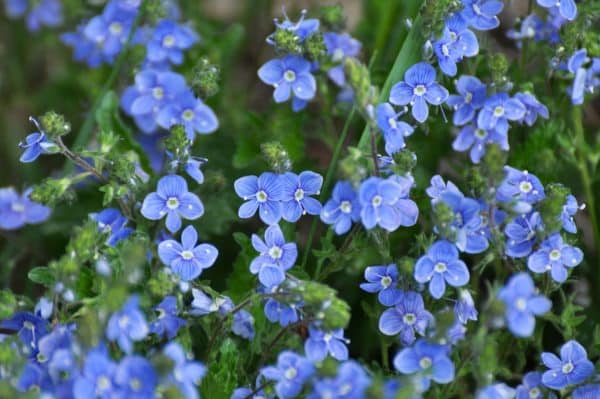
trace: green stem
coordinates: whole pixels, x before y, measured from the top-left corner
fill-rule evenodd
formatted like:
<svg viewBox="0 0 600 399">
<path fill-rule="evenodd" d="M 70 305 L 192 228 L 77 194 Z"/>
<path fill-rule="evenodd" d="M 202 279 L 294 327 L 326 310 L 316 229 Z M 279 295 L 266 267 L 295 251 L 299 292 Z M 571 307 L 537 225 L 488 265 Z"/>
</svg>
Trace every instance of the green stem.
<svg viewBox="0 0 600 399">
<path fill-rule="evenodd" d="M 593 187 L 593 183 L 588 166 L 585 147 L 586 147 L 585 134 L 583 126 L 582 106 L 573 106 L 571 115 L 575 134 L 575 139 L 578 157 L 577 158 L 577 165 L 580 172 L 586 202 L 589 215 L 591 220 L 592 230 L 595 247 L 600 244 L 600 228 L 598 224 L 598 220 L 596 210 L 596 204 Z"/>
<path fill-rule="evenodd" d="M 356 107 L 353 106 L 346 120 L 340 136 L 337 142 L 329 165 L 321 192 L 322 193 L 327 193 L 330 187 L 342 148 L 347 136 L 351 122 L 352 121 L 356 111 Z M 318 225 L 318 219 L 314 217 L 310 230 L 303 257 L 301 266 L 304 271 L 310 252 L 310 250 L 316 229 Z"/>
<path fill-rule="evenodd" d="M 149 0 L 143 0 L 139 8 L 139 11 L 134 21 L 126 41 L 121 52 L 118 57 L 112 70 L 108 78 L 102 87 L 99 95 L 95 100 L 93 105 L 77 135 L 73 144 L 72 148 L 77 148 L 85 145 L 89 139 L 93 130 L 95 123 L 95 116 L 96 112 L 100 106 L 105 95 L 110 90 L 118 76 L 125 60 L 129 52 L 131 41 L 136 30 L 141 21 L 143 12 L 148 1 Z M 65 166 L 64 170 L 66 170 L 70 167 Z"/>
</svg>

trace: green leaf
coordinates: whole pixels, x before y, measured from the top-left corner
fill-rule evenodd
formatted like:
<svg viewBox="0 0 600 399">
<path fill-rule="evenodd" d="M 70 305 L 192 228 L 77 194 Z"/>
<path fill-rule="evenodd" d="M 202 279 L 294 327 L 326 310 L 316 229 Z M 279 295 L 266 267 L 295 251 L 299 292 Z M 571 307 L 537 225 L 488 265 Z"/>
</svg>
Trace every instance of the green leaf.
<svg viewBox="0 0 600 399">
<path fill-rule="evenodd" d="M 32 281 L 38 284 L 45 285 L 43 286 L 50 287 L 55 282 L 55 278 L 54 271 L 47 267 L 36 267 L 31 269 L 28 274 L 28 278 Z"/>
</svg>

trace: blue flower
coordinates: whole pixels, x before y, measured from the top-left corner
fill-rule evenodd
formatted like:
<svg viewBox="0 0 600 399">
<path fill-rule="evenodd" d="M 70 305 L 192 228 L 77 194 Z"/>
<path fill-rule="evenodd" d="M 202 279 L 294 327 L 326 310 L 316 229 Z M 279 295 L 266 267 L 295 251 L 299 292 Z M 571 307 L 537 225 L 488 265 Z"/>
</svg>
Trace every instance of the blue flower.
<svg viewBox="0 0 600 399">
<path fill-rule="evenodd" d="M 520 48 L 522 47 L 522 41 L 528 39 L 535 39 L 535 41 L 542 41 L 545 37 L 545 24 L 538 16 L 534 14 L 530 14 L 524 18 L 521 22 L 519 30 L 515 29 L 511 29 L 507 31 L 507 37 L 513 40 L 517 41 L 517 47 Z"/>
<path fill-rule="evenodd" d="M 482 31 L 494 29 L 498 27 L 500 23 L 498 18 L 496 15 L 502 11 L 503 7 L 503 2 L 496 0 L 462 0 L 464 8 L 461 12 L 461 16 L 467 21 L 470 26 L 478 30 L 482 30 Z"/>
<path fill-rule="evenodd" d="M 250 265 L 250 270 L 252 274 L 258 274 L 260 282 L 267 287 L 271 287 L 282 283 L 285 279 L 285 272 L 294 266 L 298 253 L 297 247 L 295 243 L 286 243 L 282 232 L 278 225 L 276 224 L 268 227 L 265 232 L 265 241 L 261 240 L 256 234 L 252 234 L 252 244 L 255 250 L 259 252 L 259 256 L 253 259 Z"/>
<path fill-rule="evenodd" d="M 453 122 L 457 126 L 463 125 L 473 120 L 475 113 L 478 109 L 482 108 L 486 98 L 486 85 L 474 76 L 462 75 L 455 84 L 459 95 L 450 95 L 446 101 L 446 103 L 454 109 Z"/>
<path fill-rule="evenodd" d="M 459 297 L 454 307 L 454 312 L 457 318 L 460 323 L 465 324 L 470 320 L 476 321 L 478 317 L 478 313 L 475 307 L 473 299 L 469 291 L 465 289 L 461 289 Z"/>
<path fill-rule="evenodd" d="M 467 21 L 459 14 L 454 14 L 445 21 L 445 26 L 441 38 L 433 44 L 434 53 L 436 54 L 440 68 L 444 74 L 451 76 L 455 76 L 457 72 L 457 62 L 461 61 L 464 57 L 471 57 L 477 55 L 479 51 L 479 46 L 477 38 L 473 32 L 469 30 Z"/>
<path fill-rule="evenodd" d="M 114 208 L 107 208 L 96 214 L 92 214 L 92 219 L 96 221 L 98 225 L 98 230 L 109 235 L 105 243 L 110 246 L 115 246 L 120 241 L 128 237 L 134 230 L 134 229 L 125 226 L 128 221 L 126 217 L 122 215 L 118 209 Z"/>
<path fill-rule="evenodd" d="M 46 320 L 31 313 L 27 312 L 16 312 L 13 316 L 8 319 L 0 321 L 0 328 L 11 331 L 17 334 L 20 340 L 24 345 L 24 350 L 32 357 L 38 353 L 38 342 L 48 331 L 48 324 Z"/>
<path fill-rule="evenodd" d="M 120 53 L 130 33 L 136 15 L 136 11 L 126 11 L 119 7 L 116 2 L 109 2 L 104 9 L 102 14 L 94 17 L 88 22 L 83 31 L 86 38 L 95 43 L 99 47 L 106 61 L 112 63 L 117 55 Z"/>
<path fill-rule="evenodd" d="M 420 283 L 425 283 L 429 282 L 429 291 L 434 298 L 438 299 L 442 297 L 446 288 L 446 282 L 455 287 L 459 287 L 468 283 L 469 279 L 469 272 L 464 262 L 459 259 L 459 254 L 456 247 L 447 241 L 443 240 L 435 242 L 428 250 L 427 253 L 418 260 L 415 266 L 414 275 L 416 281 Z"/>
<path fill-rule="evenodd" d="M 541 218 L 538 212 L 531 212 L 530 214 L 517 216 L 514 220 L 507 224 L 504 231 L 507 237 L 505 252 L 509 257 L 520 258 L 528 256 L 531 252 L 536 239 L 536 231 L 543 229 Z"/>
<path fill-rule="evenodd" d="M 368 283 L 361 283 L 360 288 L 367 292 L 373 293 L 377 292 L 379 302 L 385 306 L 393 306 L 400 300 L 403 294 L 401 290 L 397 288 L 398 278 L 399 274 L 395 264 L 391 264 L 387 266 L 370 266 L 365 269 L 364 276 Z"/>
<path fill-rule="evenodd" d="M 288 55 L 281 59 L 273 59 L 264 64 L 258 71 L 258 75 L 264 83 L 271 85 L 275 88 L 273 95 L 274 100 L 278 103 L 287 101 L 291 96 L 305 102 L 310 100 L 315 96 L 316 90 L 316 82 L 314 77 L 311 73 L 311 63 L 301 57 L 293 55 Z"/>
<path fill-rule="evenodd" d="M 386 152 L 391 155 L 399 151 L 405 147 L 404 137 L 410 136 L 414 132 L 414 128 L 405 122 L 398 120 L 399 115 L 388 102 L 377 105 L 376 114 L 377 123 L 383 134 Z"/>
<path fill-rule="evenodd" d="M 577 9 L 576 4 L 574 0 L 537 0 L 537 3 L 541 6 L 547 8 L 557 8 L 561 16 L 567 20 L 571 21 L 575 19 L 577 15 Z"/>
<path fill-rule="evenodd" d="M 309 196 L 314 195 L 319 195 L 323 180 L 322 176 L 316 173 L 309 171 L 304 171 L 299 175 L 289 172 L 287 172 L 279 177 L 282 189 L 281 199 L 282 215 L 283 219 L 290 222 L 296 222 L 303 214 L 318 215 L 321 211 L 321 205 L 318 200 Z"/>
<path fill-rule="evenodd" d="M 223 296 L 219 296 L 214 300 L 207 295 L 202 291 L 192 287 L 193 302 L 192 300 L 190 314 L 198 316 L 209 314 L 217 311 L 220 316 L 224 316 L 230 312 L 234 307 L 233 303 L 230 298 Z"/>
<path fill-rule="evenodd" d="M 276 381 L 275 390 L 279 398 L 283 399 L 294 398 L 300 393 L 305 382 L 313 375 L 315 371 L 311 361 L 291 351 L 283 351 L 278 355 L 277 366 L 269 366 L 262 369 L 261 374 L 268 380 Z"/>
<path fill-rule="evenodd" d="M 555 233 L 550 236 L 542 243 L 540 248 L 529 256 L 527 265 L 530 270 L 536 273 L 544 273 L 550 271 L 553 280 L 559 283 L 566 281 L 568 275 L 567 268 L 572 268 L 580 264 L 583 258 L 583 252 L 578 248 L 564 243 L 560 233 Z"/>
<path fill-rule="evenodd" d="M 83 366 L 82 373 L 76 377 L 73 388 L 73 394 L 76 399 L 82 399 L 97 398 L 108 399 L 114 392 L 115 386 L 114 377 L 117 366 L 110 358 L 106 347 L 101 346 L 87 353 Z"/>
<path fill-rule="evenodd" d="M 537 177 L 527 171 L 521 171 L 506 165 L 504 169 L 506 176 L 500 185 L 497 190 L 496 199 L 501 202 L 507 202 L 516 201 L 517 205 L 517 209 L 523 209 L 526 213 L 532 208 L 527 205 L 532 205 L 541 201 L 545 198 L 545 193 L 543 185 Z"/>
<path fill-rule="evenodd" d="M 573 217 L 577 212 L 579 210 L 584 208 L 584 205 L 579 206 L 576 199 L 573 195 L 569 194 L 564 205 L 561 213 L 560 218 L 562 222 L 563 229 L 568 232 L 574 234 L 577 232 L 577 227 L 574 221 Z"/>
<path fill-rule="evenodd" d="M 265 315 L 269 321 L 274 322 L 278 322 L 282 326 L 286 326 L 293 323 L 297 322 L 299 320 L 298 309 L 301 306 L 297 304 L 287 304 L 279 302 L 271 298 L 266 301 L 264 308 Z"/>
<path fill-rule="evenodd" d="M 327 72 L 329 78 L 337 85 L 341 87 L 346 86 L 346 80 L 343 63 L 341 62 L 348 57 L 356 57 L 360 51 L 361 47 L 361 43 L 346 33 L 325 32 L 323 35 L 323 40 L 327 49 L 327 54 L 331 57 L 331 61 L 340 64 L 330 68 Z"/>
<path fill-rule="evenodd" d="M 587 359 L 587 354 L 583 346 L 574 340 L 570 340 L 563 345 L 560 350 L 560 358 L 552 353 L 546 352 L 542 353 L 541 358 L 544 365 L 550 369 L 545 371 L 542 376 L 542 383 L 549 388 L 556 390 L 560 390 L 568 386 L 581 384 L 583 382 L 594 373 L 595 368 L 592 362 Z"/>
<path fill-rule="evenodd" d="M 49 217 L 51 212 L 50 208 L 31 200 L 29 196 L 31 189 L 25 190 L 21 196 L 11 187 L 7 188 L 0 188 L 0 229 L 7 230 L 12 230 L 20 228 L 26 224 L 38 224 L 46 221 Z"/>
<path fill-rule="evenodd" d="M 166 336 L 171 341 L 177 334 L 178 330 L 186 324 L 186 320 L 177 317 L 177 298 L 173 296 L 167 296 L 153 309 L 159 312 L 158 318 L 150 324 L 150 333 L 156 334 L 160 337 Z"/>
<path fill-rule="evenodd" d="M 598 79 L 598 74 L 600 74 L 600 58 L 594 58 L 591 60 L 587 55 L 587 49 L 581 49 L 576 51 L 575 51 L 568 61 L 567 66 L 568 71 L 575 75 L 573 83 L 573 87 L 569 89 L 573 105 L 579 105 L 583 103 L 585 92 L 593 93 L 596 87 L 600 86 L 600 79 Z M 585 66 L 591 61 L 591 65 L 587 67 Z"/>
<path fill-rule="evenodd" d="M 341 328 L 333 331 L 325 332 L 313 326 L 309 326 L 309 336 L 305 342 L 304 347 L 307 358 L 314 362 L 319 362 L 325 359 L 329 353 L 335 360 L 344 361 L 348 359 L 348 350 L 346 346 L 347 342 L 348 342 L 344 336 L 344 332 Z"/>
<path fill-rule="evenodd" d="M 446 384 L 451 382 L 454 378 L 454 366 L 448 355 L 448 346 L 430 343 L 423 339 L 419 339 L 414 346 L 403 349 L 395 356 L 393 363 L 396 370 L 403 374 L 413 374 L 418 372 L 424 375 L 424 379 L 431 380 L 441 384 Z"/>
<path fill-rule="evenodd" d="M 203 134 L 209 134 L 217 130 L 219 123 L 214 111 L 200 99 L 195 97 L 191 91 L 186 91 L 178 97 L 176 101 L 170 103 L 160 110 L 156 116 L 156 121 L 163 129 L 168 129 L 175 125 L 183 125 L 187 138 L 191 141 L 195 140 L 196 133 Z"/>
<path fill-rule="evenodd" d="M 179 66 L 183 61 L 183 51 L 189 49 L 198 41 L 198 37 L 191 27 L 184 25 L 180 25 L 170 20 L 165 20 L 160 21 L 155 28 L 151 38 L 147 45 L 147 58 L 150 62 L 159 64 L 168 61 Z"/>
<path fill-rule="evenodd" d="M 187 160 L 185 166 L 185 170 L 187 174 L 199 184 L 202 184 L 204 181 L 204 176 L 200 168 L 208 160 L 204 159 L 195 159 L 191 157 Z"/>
<path fill-rule="evenodd" d="M 363 368 L 357 363 L 353 361 L 346 361 L 339 365 L 335 378 L 323 378 L 314 383 L 313 388 L 313 392 L 306 399 L 321 399 L 325 398 L 346 399 L 359 399 L 364 398 L 371 381 Z"/>
<path fill-rule="evenodd" d="M 151 133 L 157 130 L 157 116 L 159 112 L 169 104 L 177 102 L 185 92 L 189 90 L 183 76 L 177 73 L 169 71 L 158 71 L 150 69 L 145 69 L 136 74 L 135 79 L 135 85 L 127 88 L 124 92 L 121 98 L 121 107 L 128 115 L 132 116 L 137 126 L 145 133 Z"/>
<path fill-rule="evenodd" d="M 427 327 L 431 325 L 434 321 L 433 315 L 425 309 L 423 299 L 420 294 L 411 291 L 403 294 L 397 302 L 394 307 L 386 310 L 381 315 L 379 321 L 379 329 L 383 334 L 393 336 L 400 334 L 400 340 L 403 345 L 411 345 L 415 340 L 415 332 L 422 336 L 424 336 Z"/>
<path fill-rule="evenodd" d="M 177 175 L 169 175 L 161 178 L 158 182 L 157 187 L 157 191 L 149 194 L 144 199 L 141 210 L 142 215 L 149 220 L 159 220 L 166 216 L 166 226 L 169 231 L 173 233 L 177 231 L 181 228 L 181 216 L 185 219 L 192 220 L 200 218 L 204 212 L 204 208 L 202 203 L 196 194 L 188 192 L 188 187 L 185 179 Z"/>
<path fill-rule="evenodd" d="M 155 389 L 158 383 L 158 378 L 155 370 L 150 362 L 141 356 L 134 355 L 124 357 L 119 364 L 115 373 L 115 381 L 118 385 L 122 397 L 134 399 L 144 399 L 154 397 L 155 393 Z"/>
<path fill-rule="evenodd" d="M 138 297 L 134 295 L 129 298 L 122 308 L 122 309 L 112 314 L 107 325 L 106 334 L 107 338 L 112 341 L 117 341 L 118 345 L 125 353 L 130 354 L 133 349 L 133 342 L 142 340 L 149 334 L 149 329 L 144 315 L 140 310 L 138 306 Z"/>
<path fill-rule="evenodd" d="M 86 24 L 82 24 L 77 27 L 75 32 L 67 32 L 60 35 L 60 40 L 65 44 L 73 48 L 74 52 L 73 58 L 77 61 L 84 62 L 91 68 L 96 68 L 102 64 L 105 60 L 105 57 L 102 51 L 102 44 L 94 41 L 85 36 L 85 32 Z M 108 57 L 107 61 L 110 62 L 114 61 L 114 56 L 112 57 Z"/>
<path fill-rule="evenodd" d="M 450 180 L 446 183 L 440 175 L 434 175 L 430 181 L 430 186 L 426 189 L 426 193 L 431 199 L 432 207 L 438 203 L 442 202 L 442 195 L 447 191 L 460 195 L 462 194 L 456 185 L 452 182 Z"/>
<path fill-rule="evenodd" d="M 287 30 L 294 33 L 298 38 L 298 42 L 301 43 L 308 37 L 319 30 L 319 26 L 320 24 L 318 19 L 305 19 L 306 14 L 306 10 L 303 10 L 300 18 L 298 22 L 292 22 L 284 12 L 285 21 L 280 22 L 276 19 L 274 20 L 277 29 Z M 267 43 L 274 45 L 275 43 L 272 38 L 271 34 L 267 39 Z"/>
<path fill-rule="evenodd" d="M 551 301 L 544 296 L 539 294 L 529 274 L 522 272 L 512 276 L 504 287 L 499 291 L 498 296 L 501 301 L 506 305 L 506 316 L 509 330 L 515 335 L 519 337 L 528 337 L 532 335 L 535 327 L 535 316 L 543 315 L 549 311 L 552 305 Z"/>
<path fill-rule="evenodd" d="M 440 194 L 440 200 L 448 206 L 455 216 L 454 220 L 447 227 L 450 235 L 444 238 L 454 243 L 460 251 L 473 254 L 483 252 L 488 248 L 489 244 L 483 229 L 482 231 L 483 223 L 480 214 L 480 205 L 476 200 L 466 197 L 457 189 L 447 189 Z"/>
<path fill-rule="evenodd" d="M 508 135 L 499 133 L 496 129 L 488 130 L 479 128 L 472 124 L 468 124 L 462 128 L 452 144 L 452 148 L 456 151 L 462 152 L 470 149 L 469 155 L 472 162 L 478 164 L 485 153 L 485 146 L 494 143 L 500 146 L 501 149 L 505 151 L 509 150 Z"/>
<path fill-rule="evenodd" d="M 27 163 L 35 161 L 41 154 L 53 153 L 53 147 L 57 147 L 54 143 L 50 142 L 44 132 L 35 132 L 30 134 L 25 138 L 25 142 L 20 142 L 19 147 L 25 150 L 20 158 L 20 162 Z"/>
<path fill-rule="evenodd" d="M 339 235 L 344 234 L 350 230 L 352 223 L 360 220 L 360 204 L 351 182 L 345 181 L 340 181 L 334 186 L 331 199 L 324 204 L 321 210 L 320 217 L 323 222 L 329 224 L 333 224 L 335 233 Z"/>
<path fill-rule="evenodd" d="M 200 398 L 197 387 L 206 372 L 206 367 L 199 362 L 195 361 L 189 361 L 181 345 L 175 342 L 171 342 L 162 350 L 164 354 L 173 361 L 174 364 L 172 373 L 169 377 L 169 381 L 178 388 L 182 395 L 187 399 L 196 399 Z"/>
<path fill-rule="evenodd" d="M 525 93 L 515 93 L 515 99 L 521 102 L 526 108 L 526 112 L 522 120 L 526 124 L 529 126 L 533 125 L 539 116 L 545 119 L 549 119 L 549 112 L 547 107 L 537 100 L 535 96 L 530 93 L 525 92 Z"/>
<path fill-rule="evenodd" d="M 517 387 L 515 399 L 541 399 L 545 397 L 552 399 L 556 399 L 555 395 L 551 393 L 544 397 L 545 390 L 542 384 L 542 372 L 530 372 L 525 375 L 523 379 L 523 383 Z"/>
<path fill-rule="evenodd" d="M 190 281 L 200 276 L 203 270 L 211 267 L 214 263 L 218 255 L 218 250 L 212 244 L 204 244 L 196 245 L 198 241 L 198 236 L 197 232 L 193 226 L 187 226 L 183 231 L 181 235 L 181 244 L 173 240 L 166 240 L 161 242 L 158 247 L 158 253 L 159 257 L 164 264 L 170 267 L 172 271 L 180 277 L 184 281 Z"/>
<path fill-rule="evenodd" d="M 254 327 L 254 319 L 252 315 L 247 311 L 243 309 L 234 314 L 232 326 L 232 332 L 237 335 L 249 340 L 253 339 L 255 334 Z"/>
<path fill-rule="evenodd" d="M 254 389 L 241 387 L 243 388 L 236 388 L 233 393 L 230 399 L 273 399 L 273 396 L 267 394 L 261 389 L 255 391 Z"/>
<path fill-rule="evenodd" d="M 9 18 L 19 18 L 29 12 L 26 18 L 27 30 L 35 32 L 40 30 L 43 26 L 52 27 L 58 26 L 63 22 L 62 7 L 60 0 L 41 0 L 36 2 L 32 2 L 28 0 L 5 0 L 5 9 Z"/>
<path fill-rule="evenodd" d="M 40 298 L 35 307 L 34 311 L 35 315 L 44 319 L 49 320 L 52 315 L 54 308 L 54 304 L 50 300 L 45 297 L 40 297 Z"/>
<path fill-rule="evenodd" d="M 504 135 L 508 132 L 509 126 L 508 120 L 514 121 L 521 120 L 525 115 L 527 111 L 525 107 L 519 100 L 511 98 L 505 93 L 497 93 L 486 99 L 482 110 L 479 112 L 477 121 L 478 127 L 488 130 L 493 129 L 497 130 L 500 134 Z"/>
<path fill-rule="evenodd" d="M 412 106 L 412 115 L 418 122 L 422 123 L 427 119 L 429 112 L 427 103 L 434 105 L 439 105 L 446 101 L 449 94 L 447 90 L 436 81 L 436 73 L 434 68 L 426 62 L 420 62 L 410 67 L 406 72 L 404 76 L 404 81 L 399 82 L 392 86 L 390 93 L 389 100 L 392 104 L 403 106 L 409 104 Z"/>
<path fill-rule="evenodd" d="M 278 222 L 281 217 L 281 210 L 282 186 L 278 175 L 269 172 L 265 172 L 258 177 L 253 175 L 240 178 L 234 182 L 234 188 L 237 195 L 247 202 L 241 205 L 238 211 L 239 218 L 250 218 L 255 214 L 257 209 L 259 210 L 259 216 L 263 222 L 270 225 Z"/>
<path fill-rule="evenodd" d="M 361 206 L 361 219 L 366 229 L 372 229 L 377 225 L 390 232 L 395 230 L 400 226 L 411 226 L 415 224 L 418 216 L 418 208 L 414 201 L 408 199 L 409 192 L 413 184 L 412 180 L 405 178 L 395 178 L 393 176 L 387 179 L 383 179 L 378 177 L 370 177 L 361 184 L 359 195 L 359 199 Z"/>
<path fill-rule="evenodd" d="M 590 384 L 586 385 L 576 388 L 572 393 L 572 399 L 594 399 L 600 396 L 600 384 Z"/>
<path fill-rule="evenodd" d="M 515 396 L 515 389 L 514 389 L 503 383 L 495 383 L 497 384 L 490 385 L 484 388 L 478 392 L 475 399 L 513 399 Z"/>
</svg>

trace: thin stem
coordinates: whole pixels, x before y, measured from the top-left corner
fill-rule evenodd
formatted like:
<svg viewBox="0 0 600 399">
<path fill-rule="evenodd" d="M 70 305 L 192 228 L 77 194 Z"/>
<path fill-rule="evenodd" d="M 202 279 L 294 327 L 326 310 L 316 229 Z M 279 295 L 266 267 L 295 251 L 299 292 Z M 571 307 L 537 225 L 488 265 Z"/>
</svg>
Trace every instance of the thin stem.
<svg viewBox="0 0 600 399">
<path fill-rule="evenodd" d="M 262 390 L 263 389 L 272 384 L 273 384 L 274 381 L 266 381 L 266 382 L 262 384 L 256 388 L 250 393 L 246 396 L 245 395 L 244 399 L 252 399 L 254 396 L 256 394 Z"/>
<path fill-rule="evenodd" d="M 586 145 L 585 134 L 582 121 L 582 106 L 573 106 L 572 111 L 572 120 L 575 133 L 575 138 L 578 157 L 577 158 L 577 165 L 581 176 L 587 208 L 590 216 L 594 241 L 596 245 L 600 244 L 600 229 L 596 212 L 596 203 L 593 188 L 593 181 L 590 175 L 586 158 L 585 145 Z"/>
<path fill-rule="evenodd" d="M 374 167 L 374 172 L 375 176 L 379 176 L 380 174 L 377 156 L 377 138 L 375 129 L 372 128 L 374 127 L 370 127 L 371 137 L 371 156 L 373 161 Z"/>
<path fill-rule="evenodd" d="M 343 127 L 342 132 L 337 142 L 329 165 L 321 192 L 322 193 L 328 193 L 337 165 L 340 154 L 348 133 L 351 122 L 352 121 L 356 111 L 356 107 L 353 106 L 347 118 Z M 314 236 L 318 225 L 318 218 L 314 218 L 310 229 L 302 260 L 301 267 L 304 270 L 307 263 Z"/>
<path fill-rule="evenodd" d="M 236 306 L 228 313 L 224 317 L 220 318 L 218 323 L 213 334 L 210 339 L 207 345 L 206 354 L 207 358 L 211 351 L 216 341 L 218 336 L 221 335 L 222 328 L 227 318 L 241 310 L 251 302 L 256 294 L 253 294 L 247 298 Z"/>
</svg>

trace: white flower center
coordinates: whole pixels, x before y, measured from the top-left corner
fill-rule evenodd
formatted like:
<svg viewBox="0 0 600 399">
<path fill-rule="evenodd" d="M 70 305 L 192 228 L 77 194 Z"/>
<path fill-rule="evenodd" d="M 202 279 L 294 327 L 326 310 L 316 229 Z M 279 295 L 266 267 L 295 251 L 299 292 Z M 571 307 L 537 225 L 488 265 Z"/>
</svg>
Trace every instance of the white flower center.
<svg viewBox="0 0 600 399">
<path fill-rule="evenodd" d="M 109 29 L 110 33 L 114 35 L 118 35 L 122 33 L 123 31 L 123 27 L 121 23 L 116 21 L 109 25 Z"/>
<path fill-rule="evenodd" d="M 296 73 L 295 72 L 291 70 L 288 70 L 284 72 L 284 78 L 287 82 L 291 82 L 295 81 L 296 77 Z"/>
<path fill-rule="evenodd" d="M 464 101 L 467 104 L 471 103 L 473 95 L 471 94 L 473 93 L 468 92 L 465 94 Z"/>
<path fill-rule="evenodd" d="M 448 46 L 445 44 L 443 45 L 442 46 L 442 51 L 443 55 L 447 57 L 450 53 L 449 52 Z"/>
<path fill-rule="evenodd" d="M 519 185 L 519 190 L 523 193 L 528 193 L 533 189 L 533 185 L 528 181 L 521 181 Z"/>
<path fill-rule="evenodd" d="M 109 389 L 111 385 L 110 381 L 106 376 L 102 375 L 98 377 L 96 385 L 97 385 L 97 391 L 103 391 Z"/>
<path fill-rule="evenodd" d="M 340 205 L 340 208 L 343 213 L 350 213 L 352 210 L 352 206 L 350 202 L 345 200 L 346 201 L 342 201 Z"/>
<path fill-rule="evenodd" d="M 523 311 L 525 310 L 527 306 L 527 302 L 525 298 L 519 297 L 515 302 L 515 306 L 519 311 Z"/>
<path fill-rule="evenodd" d="M 385 276 L 381 279 L 381 283 L 384 288 L 388 288 L 392 283 L 393 280 L 392 279 L 390 276 Z"/>
<path fill-rule="evenodd" d="M 568 362 L 562 366 L 562 371 L 564 374 L 568 374 L 572 372 L 574 368 L 574 365 L 570 362 Z"/>
<path fill-rule="evenodd" d="M 183 119 L 187 121 L 191 121 L 194 117 L 194 111 L 190 109 L 186 109 L 182 114 Z"/>
<path fill-rule="evenodd" d="M 415 324 L 417 319 L 415 314 L 413 313 L 408 313 L 403 316 L 403 322 L 408 325 L 411 325 Z"/>
<path fill-rule="evenodd" d="M 393 118 L 389 118 L 388 121 L 388 123 L 392 129 L 396 129 L 397 127 L 397 121 Z"/>
<path fill-rule="evenodd" d="M 129 324 L 129 317 L 125 315 L 123 315 L 123 316 L 119 318 L 118 323 L 119 327 L 122 328 L 126 328 Z"/>
<path fill-rule="evenodd" d="M 191 260 L 194 256 L 193 252 L 189 250 L 183 250 L 185 251 L 181 252 L 181 257 L 186 260 Z"/>
<path fill-rule="evenodd" d="M 153 97 L 158 100 L 161 100 L 164 96 L 164 91 L 162 87 L 154 87 L 152 91 Z"/>
<path fill-rule="evenodd" d="M 167 207 L 172 210 L 177 209 L 179 206 L 179 202 L 178 198 L 174 197 L 171 197 L 167 199 Z"/>
<path fill-rule="evenodd" d="M 294 379 L 297 375 L 298 374 L 296 368 L 292 367 L 289 367 L 289 368 L 285 370 L 284 375 L 286 379 Z"/>
<path fill-rule="evenodd" d="M 341 61 L 344 57 L 344 52 L 342 49 L 338 48 L 336 48 L 333 53 L 332 56 L 332 60 L 333 62 L 337 62 Z"/>
<path fill-rule="evenodd" d="M 418 96 L 422 96 L 427 92 L 427 88 L 423 85 L 417 85 L 413 90 L 413 94 Z"/>
<path fill-rule="evenodd" d="M 432 360 L 430 357 L 424 356 L 426 357 L 421 358 L 419 362 L 420 367 L 423 369 L 428 369 L 432 364 Z"/>
<path fill-rule="evenodd" d="M 265 191 L 261 190 L 257 192 L 256 197 L 257 201 L 261 203 L 263 203 L 267 201 L 268 197 L 267 193 Z"/>
<path fill-rule="evenodd" d="M 552 261 L 556 261 L 560 259 L 561 258 L 561 254 L 560 250 L 556 249 L 554 249 L 549 253 L 549 257 Z"/>
<path fill-rule="evenodd" d="M 446 272 L 447 268 L 447 265 L 443 262 L 439 262 L 435 264 L 434 269 L 437 273 L 442 273 Z"/>
<path fill-rule="evenodd" d="M 503 106 L 496 106 L 493 112 L 495 117 L 499 117 L 503 116 L 505 111 Z"/>
<path fill-rule="evenodd" d="M 457 34 L 455 32 L 451 31 L 450 30 L 449 35 L 452 41 L 455 41 L 457 38 Z"/>
<path fill-rule="evenodd" d="M 535 387 L 529 390 L 529 398 L 533 399 L 537 399 L 540 395 L 540 391 L 539 388 Z"/>
<path fill-rule="evenodd" d="M 174 36 L 172 35 L 166 35 L 163 39 L 162 43 L 164 47 L 172 47 L 175 43 L 176 41 Z"/>
<path fill-rule="evenodd" d="M 274 259 L 279 259 L 281 258 L 283 253 L 282 249 L 278 246 L 274 246 L 269 249 L 269 256 Z"/>
<path fill-rule="evenodd" d="M 382 197 L 379 195 L 375 195 L 372 199 L 372 205 L 375 207 L 377 207 L 381 205 L 382 201 Z"/>
<path fill-rule="evenodd" d="M 141 389 L 142 385 L 141 381 L 137 378 L 133 378 L 130 382 L 130 386 L 132 390 L 137 392 L 138 391 Z"/>
<path fill-rule="evenodd" d="M 294 194 L 294 198 L 298 201 L 302 200 L 304 197 L 304 190 L 302 188 L 298 188 L 295 192 Z"/>
<path fill-rule="evenodd" d="M 479 128 L 475 130 L 475 136 L 479 138 L 480 140 L 484 139 L 487 135 L 487 131 L 483 129 L 479 129 Z"/>
</svg>

